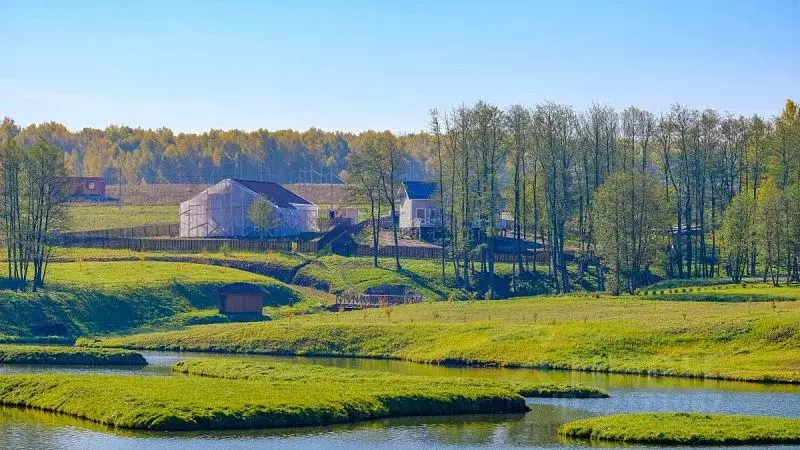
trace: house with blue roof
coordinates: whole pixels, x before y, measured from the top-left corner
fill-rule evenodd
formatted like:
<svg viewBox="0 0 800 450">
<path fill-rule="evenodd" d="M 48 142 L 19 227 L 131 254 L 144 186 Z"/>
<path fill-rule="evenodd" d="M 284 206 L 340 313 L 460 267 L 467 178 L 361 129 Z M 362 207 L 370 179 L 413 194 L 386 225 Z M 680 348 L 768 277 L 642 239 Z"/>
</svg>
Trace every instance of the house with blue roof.
<svg viewBox="0 0 800 450">
<path fill-rule="evenodd" d="M 433 231 L 441 225 L 441 212 L 435 197 L 437 189 L 436 183 L 419 181 L 404 181 L 401 190 L 399 200 L 400 206 L 399 210 L 398 227 L 404 230 L 417 230 L 421 235 L 425 231 Z"/>
</svg>

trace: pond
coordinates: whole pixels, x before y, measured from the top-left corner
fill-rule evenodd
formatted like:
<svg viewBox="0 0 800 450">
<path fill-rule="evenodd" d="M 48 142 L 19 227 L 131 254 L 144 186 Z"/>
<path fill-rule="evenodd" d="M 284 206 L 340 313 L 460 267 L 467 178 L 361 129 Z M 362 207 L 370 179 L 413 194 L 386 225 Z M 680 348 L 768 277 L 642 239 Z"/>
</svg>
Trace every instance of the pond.
<svg viewBox="0 0 800 450">
<path fill-rule="evenodd" d="M 398 361 L 348 358 L 272 357 L 262 356 L 190 353 L 145 352 L 149 365 L 143 368 L 0 366 L 0 373 L 54 372 L 127 374 L 133 376 L 170 376 L 170 367 L 176 360 L 192 358 L 220 358 L 267 359 L 414 375 L 459 376 L 517 381 L 578 383 L 607 388 L 613 397 L 606 399 L 528 399 L 531 410 L 528 414 L 402 418 L 324 427 L 226 432 L 140 432 L 113 430 L 81 420 L 47 413 L 0 406 L 0 447 L 23 449 L 106 449 L 147 448 L 152 449 L 243 448 L 306 448 L 310 447 L 335 449 L 416 448 L 547 448 L 588 447 L 581 443 L 566 443 L 557 439 L 556 430 L 563 423 L 593 415 L 628 412 L 682 411 L 800 417 L 800 386 L 576 372 L 494 368 L 442 367 Z M 796 448 L 788 446 L 768 446 L 769 449 Z"/>
</svg>

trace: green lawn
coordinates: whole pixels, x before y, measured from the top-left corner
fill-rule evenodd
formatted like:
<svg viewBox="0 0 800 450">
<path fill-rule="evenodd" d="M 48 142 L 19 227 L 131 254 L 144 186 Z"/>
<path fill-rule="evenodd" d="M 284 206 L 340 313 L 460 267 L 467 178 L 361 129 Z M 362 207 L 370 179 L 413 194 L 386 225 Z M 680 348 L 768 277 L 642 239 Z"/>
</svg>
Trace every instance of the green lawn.
<svg viewBox="0 0 800 450">
<path fill-rule="evenodd" d="M 217 289 L 225 284 L 242 281 L 258 284 L 268 292 L 266 315 L 307 312 L 319 309 L 329 300 L 309 290 L 299 290 L 272 278 L 230 268 L 199 264 L 144 261 L 51 263 L 48 268 L 48 288 L 37 293 L 25 292 L 0 291 L 0 336 L 78 336 L 122 331 L 139 326 L 176 326 L 223 321 L 228 319 L 216 314 Z"/>
<path fill-rule="evenodd" d="M 586 419 L 563 425 L 559 430 L 559 434 L 566 438 L 602 441 L 622 442 L 632 444 L 667 445 L 733 445 L 756 444 L 800 444 L 800 419 L 767 417 L 694 414 L 686 413 L 670 413 L 646 414 L 623 414 Z"/>
<path fill-rule="evenodd" d="M 250 324 L 226 324 L 194 327 L 187 330 L 109 338 L 96 345 L 116 347 L 283 354 L 358 356 L 401 359 L 422 362 L 478 364 L 670 375 L 756 381 L 800 382 L 800 302 L 752 303 L 662 301 L 631 297 L 612 297 L 565 296 L 492 301 L 431 303 L 340 313 L 329 313 Z"/>
<path fill-rule="evenodd" d="M 126 205 L 121 207 L 109 205 L 69 206 L 68 215 L 68 225 L 66 231 L 85 231 L 116 228 L 132 227 L 152 224 L 175 223 L 179 222 L 179 207 L 175 205 Z"/>
<path fill-rule="evenodd" d="M 423 383 L 427 385 L 456 385 L 468 387 L 479 386 L 503 386 L 526 397 L 555 398 L 608 398 L 608 393 L 604 390 L 593 387 L 577 385 L 568 385 L 556 383 L 538 383 L 493 381 L 455 377 L 446 377 L 396 376 L 381 372 L 347 369 L 316 365 L 306 365 L 269 361 L 242 361 L 227 359 L 197 359 L 180 361 L 173 366 L 173 372 L 189 375 L 238 380 L 290 381 L 346 383 L 352 384 L 382 382 L 393 384 L 409 384 Z"/>
<path fill-rule="evenodd" d="M 691 301 L 724 302 L 761 302 L 782 301 L 791 301 L 800 300 L 800 284 L 783 285 L 776 287 L 769 283 L 762 283 L 748 283 L 744 285 L 736 284 L 729 284 L 714 286 L 696 286 L 666 289 L 651 289 L 646 292 L 646 296 L 650 296 L 655 299 Z M 643 290 L 640 295 L 645 295 Z"/>
<path fill-rule="evenodd" d="M 153 251 L 143 252 L 125 249 L 100 249 L 71 247 L 67 248 L 59 247 L 53 249 L 52 260 L 58 262 L 105 262 L 130 261 L 182 262 L 233 267 L 268 276 L 289 283 L 299 268 L 309 261 L 309 257 L 298 254 L 274 251 L 253 252 L 239 251 L 213 252 L 175 252 Z"/>
<path fill-rule="evenodd" d="M 304 376 L 314 368 L 297 365 L 284 369 L 286 376 L 230 380 L 206 377 L 140 377 L 97 375 L 66 375 L 60 374 L 16 375 L 0 377 L 0 403 L 58 412 L 117 427 L 153 430 L 191 430 L 289 427 L 332 424 L 391 417 L 429 415 L 519 413 L 528 409 L 522 396 L 509 383 L 456 382 L 449 378 L 437 381 L 422 377 L 401 377 L 389 374 L 349 379 L 345 370 L 330 376 Z"/>
<path fill-rule="evenodd" d="M 140 354 L 135 352 L 116 349 L 95 349 L 74 347 L 56 346 L 10 345 L 0 345 L 0 363 L 7 364 L 36 364 L 59 365 L 147 365 L 146 359 Z"/>
</svg>

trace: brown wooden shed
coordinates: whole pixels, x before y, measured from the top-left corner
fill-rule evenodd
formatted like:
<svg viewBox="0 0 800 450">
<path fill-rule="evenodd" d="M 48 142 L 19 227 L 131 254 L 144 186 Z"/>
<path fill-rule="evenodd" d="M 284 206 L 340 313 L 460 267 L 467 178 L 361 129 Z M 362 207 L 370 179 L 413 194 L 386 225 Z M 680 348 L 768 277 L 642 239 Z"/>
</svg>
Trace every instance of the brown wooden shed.
<svg viewBox="0 0 800 450">
<path fill-rule="evenodd" d="M 251 283 L 237 282 L 222 287 L 216 292 L 219 296 L 218 303 L 218 309 L 220 314 L 235 315 L 261 315 L 264 302 L 267 292 L 262 288 Z"/>
</svg>

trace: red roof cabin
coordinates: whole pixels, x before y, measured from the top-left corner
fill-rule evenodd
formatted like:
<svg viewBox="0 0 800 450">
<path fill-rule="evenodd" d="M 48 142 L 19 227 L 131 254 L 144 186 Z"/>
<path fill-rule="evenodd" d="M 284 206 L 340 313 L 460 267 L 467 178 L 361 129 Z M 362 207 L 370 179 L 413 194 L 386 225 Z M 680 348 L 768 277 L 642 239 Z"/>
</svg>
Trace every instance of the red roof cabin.
<svg viewBox="0 0 800 450">
<path fill-rule="evenodd" d="M 106 184 L 104 178 L 100 177 L 72 177 L 71 181 L 73 184 L 73 190 L 72 197 L 81 197 L 99 199 L 106 199 Z"/>
</svg>

